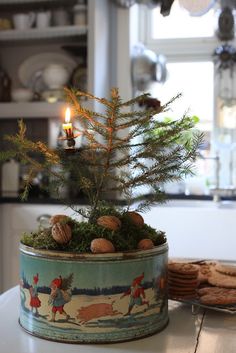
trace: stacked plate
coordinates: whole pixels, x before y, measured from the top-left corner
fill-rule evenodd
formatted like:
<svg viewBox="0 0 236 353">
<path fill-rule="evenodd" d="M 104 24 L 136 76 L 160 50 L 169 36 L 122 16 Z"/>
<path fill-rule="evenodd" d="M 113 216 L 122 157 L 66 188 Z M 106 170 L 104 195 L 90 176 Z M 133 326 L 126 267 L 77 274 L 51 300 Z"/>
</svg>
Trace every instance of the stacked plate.
<svg viewBox="0 0 236 353">
<path fill-rule="evenodd" d="M 77 66 L 77 63 L 74 59 L 67 55 L 62 53 L 49 52 L 45 52 L 31 56 L 21 63 L 19 67 L 18 72 L 19 79 L 23 87 L 27 88 L 31 90 L 35 93 L 39 95 L 43 99 L 49 101 L 53 101 L 62 100 L 63 94 L 63 87 L 58 87 L 55 89 L 50 89 L 43 78 L 43 71 L 51 65 L 59 65 L 63 67 L 68 73 L 69 80 L 73 72 Z M 68 82 L 64 83 L 67 84 Z"/>
</svg>

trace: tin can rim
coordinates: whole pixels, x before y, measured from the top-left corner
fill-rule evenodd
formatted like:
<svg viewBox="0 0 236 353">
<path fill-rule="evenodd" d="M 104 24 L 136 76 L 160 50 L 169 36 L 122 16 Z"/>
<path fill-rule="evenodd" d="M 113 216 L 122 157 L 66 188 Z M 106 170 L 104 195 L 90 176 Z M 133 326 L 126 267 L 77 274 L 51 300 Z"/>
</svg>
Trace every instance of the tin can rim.
<svg viewBox="0 0 236 353">
<path fill-rule="evenodd" d="M 93 262 L 100 261 L 118 261 L 122 260 L 135 259 L 147 257 L 153 257 L 154 255 L 163 254 L 168 252 L 168 244 L 166 241 L 165 243 L 154 247 L 153 249 L 145 250 L 136 250 L 124 252 L 106 253 L 101 254 L 83 253 L 79 253 L 60 251 L 55 250 L 39 249 L 27 246 L 21 243 L 19 247 L 21 253 L 31 256 L 46 258 L 57 259 L 62 259 L 74 261 L 77 260 Z"/>
</svg>

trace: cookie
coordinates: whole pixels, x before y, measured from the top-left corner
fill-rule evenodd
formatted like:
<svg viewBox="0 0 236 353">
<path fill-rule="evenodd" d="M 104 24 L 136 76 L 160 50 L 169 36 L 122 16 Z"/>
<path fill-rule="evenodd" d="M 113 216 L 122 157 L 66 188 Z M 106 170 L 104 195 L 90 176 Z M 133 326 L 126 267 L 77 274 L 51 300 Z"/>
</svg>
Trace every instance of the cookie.
<svg viewBox="0 0 236 353">
<path fill-rule="evenodd" d="M 223 305 L 236 304 L 236 296 L 232 296 L 228 295 L 227 296 L 220 294 L 216 295 L 218 294 L 212 295 L 214 294 L 209 294 L 201 296 L 199 300 L 200 302 L 201 303 L 205 305 Z"/>
<path fill-rule="evenodd" d="M 206 288 L 201 288 L 197 291 L 200 297 L 201 296 L 211 294 L 221 294 L 223 289 L 225 288 L 217 287 L 204 287 Z"/>
<path fill-rule="evenodd" d="M 191 280 L 187 279 L 181 279 L 172 277 L 174 278 L 168 278 L 168 283 L 176 286 L 191 287 L 195 287 L 195 288 L 197 287 L 199 282 L 198 281 L 197 279 L 192 279 L 194 280 L 190 279 Z"/>
<path fill-rule="evenodd" d="M 208 281 L 209 276 L 212 274 L 212 270 L 213 266 L 209 264 L 205 264 L 200 266 L 199 267 L 198 279 L 200 283 L 207 283 Z"/>
<path fill-rule="evenodd" d="M 197 265 L 192 264 L 188 263 L 180 263 L 174 262 L 176 263 L 169 263 L 168 266 L 168 271 L 170 271 L 170 273 L 176 273 L 186 275 L 197 275 L 199 270 L 199 266 Z"/>
<path fill-rule="evenodd" d="M 168 278 L 172 279 L 173 278 L 177 280 L 177 279 L 182 280 L 196 281 L 197 279 L 197 274 L 189 274 L 191 275 L 186 274 L 182 274 L 174 272 L 168 271 Z"/>
<path fill-rule="evenodd" d="M 230 295 L 231 296 L 236 296 L 236 290 L 234 289 L 230 289 L 218 287 L 204 287 L 206 288 L 202 288 L 197 291 L 200 296 L 209 295 L 221 295 L 226 296 Z"/>
<path fill-rule="evenodd" d="M 232 276 L 236 276 L 236 266 L 230 265 L 218 264 L 215 266 L 215 270 L 220 273 L 226 274 Z"/>
<path fill-rule="evenodd" d="M 169 298 L 182 299 L 196 299 L 197 297 L 197 293 L 195 292 L 183 293 L 169 292 L 168 295 L 169 293 Z"/>
<path fill-rule="evenodd" d="M 209 283 L 214 286 L 228 288 L 236 288 L 236 276 L 232 276 L 221 273 L 215 270 L 213 270 L 211 275 L 208 280 L 208 284 Z"/>
<path fill-rule="evenodd" d="M 200 298 L 199 299 L 200 303 L 206 305 L 223 305 L 236 304 L 236 291 L 235 289 L 231 289 L 219 287 L 206 287 L 198 290 L 197 292 Z"/>
<path fill-rule="evenodd" d="M 168 288 L 169 292 L 180 292 L 182 293 L 193 292 L 197 289 L 193 287 L 179 287 L 171 285 L 169 285 Z"/>
</svg>

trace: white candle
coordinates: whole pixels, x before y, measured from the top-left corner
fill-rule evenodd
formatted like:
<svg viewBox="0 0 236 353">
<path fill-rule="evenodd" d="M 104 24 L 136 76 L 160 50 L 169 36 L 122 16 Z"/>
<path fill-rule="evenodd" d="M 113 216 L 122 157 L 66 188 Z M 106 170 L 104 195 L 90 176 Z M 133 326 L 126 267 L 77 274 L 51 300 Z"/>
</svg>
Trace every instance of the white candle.
<svg viewBox="0 0 236 353">
<path fill-rule="evenodd" d="M 73 136 L 72 126 L 71 119 L 71 112 L 69 107 L 67 107 L 65 114 L 65 123 L 63 123 L 63 129 L 65 132 L 68 138 L 72 138 Z"/>
</svg>

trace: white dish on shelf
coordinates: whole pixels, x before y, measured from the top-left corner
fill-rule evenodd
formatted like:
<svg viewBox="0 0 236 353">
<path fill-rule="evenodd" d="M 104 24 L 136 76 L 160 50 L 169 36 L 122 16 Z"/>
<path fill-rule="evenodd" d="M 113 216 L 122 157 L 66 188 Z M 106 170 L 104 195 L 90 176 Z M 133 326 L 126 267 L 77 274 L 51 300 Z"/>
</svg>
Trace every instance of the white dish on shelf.
<svg viewBox="0 0 236 353">
<path fill-rule="evenodd" d="M 58 89 L 50 90 L 50 89 L 42 92 L 41 95 L 42 100 L 43 100 L 49 103 L 53 103 L 61 101 L 65 101 L 65 93 L 63 89 Z"/>
<path fill-rule="evenodd" d="M 33 98 L 33 93 L 30 89 L 22 88 L 14 88 L 16 89 L 12 89 L 11 93 L 11 97 L 14 103 L 15 102 L 28 102 L 32 100 Z"/>
<path fill-rule="evenodd" d="M 35 89 L 34 85 L 38 85 L 36 91 L 43 90 L 44 86 L 40 84 L 42 73 L 46 67 L 50 64 L 57 64 L 62 65 L 66 68 L 70 75 L 71 75 L 73 71 L 77 65 L 77 63 L 74 59 L 67 55 L 62 53 L 50 52 L 46 52 L 44 53 L 36 54 L 29 57 L 20 64 L 18 71 L 18 76 L 20 81 L 23 86 L 28 88 Z"/>
</svg>

